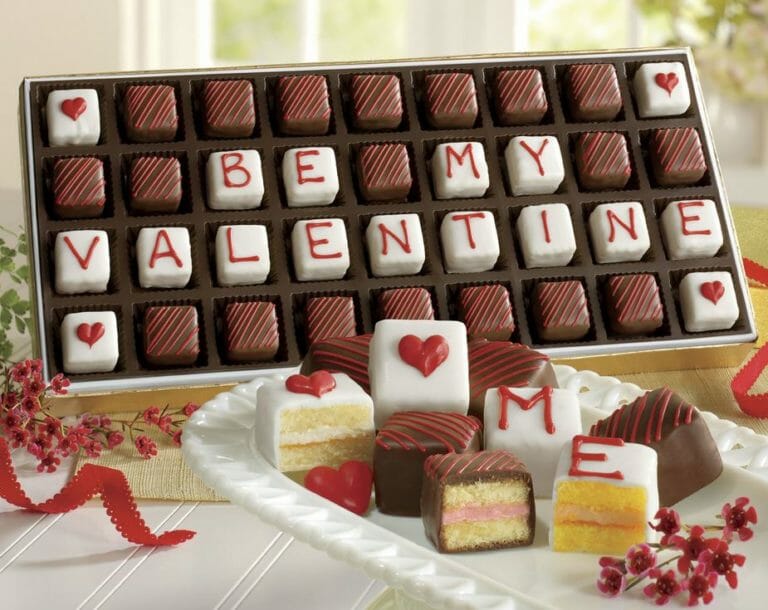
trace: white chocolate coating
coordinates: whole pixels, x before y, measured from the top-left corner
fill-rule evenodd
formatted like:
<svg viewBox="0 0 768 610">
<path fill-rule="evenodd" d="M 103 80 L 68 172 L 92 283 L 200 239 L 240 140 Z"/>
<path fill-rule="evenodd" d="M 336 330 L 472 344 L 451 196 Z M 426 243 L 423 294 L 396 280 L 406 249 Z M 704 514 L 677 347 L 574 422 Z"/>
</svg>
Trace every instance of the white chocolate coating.
<svg viewBox="0 0 768 610">
<path fill-rule="evenodd" d="M 595 207 L 589 218 L 589 229 L 592 246 L 596 261 L 600 263 L 611 263 L 637 261 L 641 260 L 650 247 L 650 241 L 644 212 L 642 204 L 638 202 L 616 202 L 602 204 Z"/>
<path fill-rule="evenodd" d="M 48 140 L 51 146 L 83 145 L 94 145 L 98 143 L 100 136 L 100 111 L 97 91 L 93 89 L 68 89 L 51 91 L 47 97 L 46 106 L 46 116 Z M 72 104 L 83 100 L 86 108 L 74 119 L 70 108 L 70 114 L 65 113 L 66 104 Z"/>
<path fill-rule="evenodd" d="M 266 280 L 270 271 L 270 257 L 267 230 L 264 225 L 224 225 L 217 228 L 215 243 L 217 278 L 219 285 L 226 286 L 263 284 Z"/>
<path fill-rule="evenodd" d="M 106 293 L 110 277 L 110 263 L 108 234 L 101 230 L 60 231 L 56 236 L 54 247 L 55 289 L 58 294 Z"/>
<path fill-rule="evenodd" d="M 306 147 L 287 150 L 282 161 L 282 175 L 288 207 L 326 206 L 332 204 L 335 200 L 339 190 L 339 183 L 335 152 L 333 148 L 327 147 Z"/>
<path fill-rule="evenodd" d="M 690 94 L 684 66 L 679 62 L 661 62 L 657 63 L 647 63 L 640 66 L 635 74 L 633 81 L 633 86 L 640 118 L 648 118 L 666 116 L 677 116 L 685 113 L 690 106 Z"/>
<path fill-rule="evenodd" d="M 715 202 L 711 200 L 686 200 L 670 202 L 660 216 L 662 233 L 667 251 L 671 259 L 676 260 L 696 258 L 706 258 L 715 256 L 723 244 L 723 234 Z"/>
<path fill-rule="evenodd" d="M 450 273 L 469 272 L 480 272 L 490 270 L 496 265 L 500 252 L 499 240 L 494 217 L 490 211 L 473 210 L 467 211 L 451 212 L 445 215 L 441 223 L 440 233 L 443 255 L 446 271 Z"/>
<path fill-rule="evenodd" d="M 350 262 L 346 228 L 343 220 L 338 218 L 323 218 L 299 221 L 294 225 L 291 235 L 291 242 L 294 270 L 298 281 L 306 281 L 342 279 L 348 270 Z"/>
<path fill-rule="evenodd" d="M 505 150 L 505 159 L 512 192 L 516 196 L 539 194 L 551 194 L 556 192 L 560 186 L 565 176 L 562 156 L 557 137 L 553 136 L 519 136 L 511 139 Z"/>
<path fill-rule="evenodd" d="M 679 295 L 685 329 L 688 332 L 700 332 L 731 329 L 739 317 L 740 312 L 735 292 L 732 276 L 729 272 L 694 272 L 686 275 L 682 280 L 679 287 Z"/>
<path fill-rule="evenodd" d="M 227 210 L 260 208 L 264 195 L 264 187 L 261 158 L 259 152 L 255 150 L 233 150 L 213 153 L 209 156 L 206 167 L 207 189 L 207 205 L 212 209 Z"/>
<path fill-rule="evenodd" d="M 182 288 L 188 284 L 192 273 L 192 264 L 190 238 L 188 229 L 183 227 L 145 227 L 140 230 L 138 236 L 136 244 L 136 256 L 138 268 L 139 284 L 144 288 Z"/>
<path fill-rule="evenodd" d="M 525 207 L 520 214 L 517 221 L 517 231 L 525 263 L 526 268 L 536 268 L 556 266 L 565 266 L 570 263 L 576 251 L 576 244 L 574 230 L 568 205 L 561 203 L 552 203 Z"/>
<path fill-rule="evenodd" d="M 483 144 L 476 142 L 451 142 L 437 145 L 431 161 L 433 183 L 436 199 L 474 198 L 483 197 L 488 189 L 490 184 L 487 164 Z"/>
<path fill-rule="evenodd" d="M 111 311 L 95 311 L 72 313 L 68 314 L 63 318 L 60 331 L 62 348 L 63 364 L 64 373 L 90 373 L 109 372 L 115 369 L 119 356 L 117 321 L 115 313 Z M 103 329 L 103 334 L 97 338 L 97 330 L 99 323 Z M 84 338 L 79 337 L 78 331 L 82 325 L 86 325 L 80 332 Z M 92 345 L 82 339 L 92 338 Z"/>
<path fill-rule="evenodd" d="M 420 220 L 418 214 L 394 214 L 390 215 L 378 215 L 371 218 L 365 234 L 372 274 L 378 277 L 401 275 L 411 275 L 418 274 L 424 265 L 425 257 L 425 250 Z"/>
</svg>

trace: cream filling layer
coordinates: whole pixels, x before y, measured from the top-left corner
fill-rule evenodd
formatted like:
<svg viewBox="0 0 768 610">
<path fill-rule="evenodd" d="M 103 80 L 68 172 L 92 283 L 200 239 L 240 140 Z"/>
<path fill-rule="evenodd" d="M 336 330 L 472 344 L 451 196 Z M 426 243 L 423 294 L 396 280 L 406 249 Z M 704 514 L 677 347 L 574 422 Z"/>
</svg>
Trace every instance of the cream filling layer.
<svg viewBox="0 0 768 610">
<path fill-rule="evenodd" d="M 359 437 L 373 434 L 373 429 L 366 429 L 352 428 L 345 426 L 337 427 L 323 427 L 303 432 L 291 433 L 284 433 L 280 435 L 280 446 L 286 446 L 301 445 L 343 439 Z"/>
<path fill-rule="evenodd" d="M 443 512 L 442 517 L 442 524 L 447 525 L 455 523 L 467 521 L 485 521 L 514 518 L 527 518 L 529 514 L 529 506 L 526 502 L 516 504 L 495 504 L 480 506 L 475 506 L 469 505 L 464 507 Z"/>
</svg>

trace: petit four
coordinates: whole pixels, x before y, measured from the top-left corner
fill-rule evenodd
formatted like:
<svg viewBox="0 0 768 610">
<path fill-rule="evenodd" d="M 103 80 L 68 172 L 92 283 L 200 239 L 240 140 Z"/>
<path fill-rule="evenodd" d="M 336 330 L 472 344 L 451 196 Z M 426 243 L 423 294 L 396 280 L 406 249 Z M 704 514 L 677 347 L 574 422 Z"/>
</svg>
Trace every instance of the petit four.
<svg viewBox="0 0 768 610">
<path fill-rule="evenodd" d="M 685 330 L 690 333 L 731 329 L 739 318 L 740 311 L 731 274 L 726 271 L 687 273 L 680 282 L 679 295 Z"/>
<path fill-rule="evenodd" d="M 540 122 L 548 110 L 548 103 L 540 70 L 527 69 L 499 70 L 494 82 L 496 94 L 494 98 L 499 123 L 505 126 L 535 124 Z"/>
<path fill-rule="evenodd" d="M 174 140 L 177 133 L 179 120 L 177 112 L 177 103 L 175 89 L 169 85 L 131 85 L 125 89 L 123 102 L 124 108 L 123 112 L 124 126 L 128 139 L 133 142 L 158 142 Z"/>
<path fill-rule="evenodd" d="M 435 320 L 435 313 L 430 292 L 426 289 L 421 287 L 413 287 L 411 288 L 396 288 L 383 290 L 378 296 L 377 302 L 381 319 L 389 319 Z"/>
<path fill-rule="evenodd" d="M 261 206 L 265 191 L 263 179 L 261 157 L 257 150 L 232 150 L 211 153 L 206 164 L 207 204 L 211 209 L 220 210 L 230 210 L 253 209 Z"/>
<path fill-rule="evenodd" d="M 363 199 L 368 202 L 391 201 L 404 201 L 408 197 L 413 183 L 408 150 L 405 144 L 370 144 L 360 147 L 358 159 L 359 186 Z"/>
<path fill-rule="evenodd" d="M 536 329 L 539 339 L 549 342 L 580 340 L 587 335 L 591 328 L 591 320 L 584 287 L 580 280 L 563 280 L 541 282 L 536 285 L 533 296 L 533 312 Z"/>
<path fill-rule="evenodd" d="M 101 230 L 75 230 L 59 232 L 56 236 L 54 247 L 55 291 L 59 294 L 106 293 L 110 277 L 110 250 L 108 234 Z"/>
<path fill-rule="evenodd" d="M 485 196 L 490 184 L 488 169 L 483 144 L 478 142 L 453 142 L 436 145 L 431 161 L 432 178 L 436 199 L 477 198 Z"/>
<path fill-rule="evenodd" d="M 632 82 L 639 116 L 645 118 L 682 115 L 689 109 L 691 100 L 684 65 L 679 62 L 656 62 L 642 64 L 636 71 Z"/>
<path fill-rule="evenodd" d="M 603 264 L 621 262 L 638 261 L 642 259 L 650 248 L 650 240 L 643 207 L 640 202 L 616 202 L 597 205 L 589 216 L 589 229 L 593 251 L 596 262 Z"/>
<path fill-rule="evenodd" d="M 357 325 L 355 312 L 354 299 L 349 296 L 318 296 L 308 298 L 305 309 L 306 315 L 305 319 L 307 340 L 310 345 L 318 341 L 337 338 L 351 337 L 357 335 Z"/>
<path fill-rule="evenodd" d="M 632 167 L 626 138 L 624 134 L 616 132 L 589 132 L 581 134 L 576 142 L 575 151 L 575 161 L 579 182 L 582 188 L 588 190 L 613 190 L 625 188 L 632 174 Z"/>
<path fill-rule="evenodd" d="M 365 234 L 371 270 L 374 276 L 381 277 L 400 275 L 412 275 L 417 274 L 421 271 L 425 261 L 425 249 L 420 220 L 418 214 L 393 214 L 391 215 L 376 215 L 371 218 Z"/>
<path fill-rule="evenodd" d="M 271 267 L 267 228 L 262 225 L 222 225 L 217 228 L 215 238 L 216 277 L 219 285 L 226 286 L 262 284 L 267 280 Z"/>
<path fill-rule="evenodd" d="M 661 299 L 660 291 L 656 278 L 650 274 L 615 275 L 608 278 L 605 293 L 606 302 L 609 315 L 609 323 L 612 331 L 621 335 L 638 335 L 651 333 L 662 326 L 664 319 L 664 311 Z"/>
<path fill-rule="evenodd" d="M 350 265 L 350 261 L 345 222 L 338 218 L 325 219 L 301 220 L 295 224 L 291 233 L 291 245 L 295 275 L 298 281 L 308 281 L 342 279 L 345 275 Z"/>
<path fill-rule="evenodd" d="M 403 117 L 403 106 L 400 81 L 396 74 L 356 74 L 350 80 L 350 89 L 353 125 L 357 128 L 363 130 L 379 130 L 396 129 L 401 125 Z"/>
<path fill-rule="evenodd" d="M 510 182 L 511 189 L 514 196 L 555 193 L 562 183 L 565 175 L 563 161 L 557 136 L 518 136 L 511 139 L 505 148 L 505 160 Z"/>
<path fill-rule="evenodd" d="M 194 364 L 197 360 L 200 353 L 199 325 L 197 307 L 189 305 L 176 305 L 172 306 L 149 306 L 144 313 L 143 331 L 144 358 L 150 366 L 186 366 Z"/>
<path fill-rule="evenodd" d="M 670 202 L 660 216 L 662 233 L 668 255 L 673 260 L 714 257 L 723 245 L 723 234 L 715 202 L 711 200 L 683 200 Z"/>
<path fill-rule="evenodd" d="M 562 203 L 551 203 L 524 207 L 521 211 L 517 221 L 517 232 L 526 268 L 535 268 L 561 266 L 569 265 L 577 249 L 571 216 L 567 205 Z"/>
<path fill-rule="evenodd" d="M 178 211 L 182 198 L 182 182 L 181 165 L 178 158 L 174 157 L 150 156 L 137 156 L 130 163 L 130 207 L 132 211 L 139 213 L 172 213 Z"/>
<path fill-rule="evenodd" d="M 707 167 L 698 132 L 693 127 L 658 129 L 652 132 L 650 144 L 650 157 L 654 176 L 659 186 L 694 185 L 701 180 L 706 172 Z"/>
<path fill-rule="evenodd" d="M 69 219 L 102 217 L 106 202 L 105 179 L 103 163 L 100 159 L 93 157 L 58 158 L 54 163 L 52 188 L 53 194 L 53 211 L 58 218 Z"/>
<path fill-rule="evenodd" d="M 441 129 L 472 128 L 477 120 L 478 112 L 477 94 L 472 73 L 450 72 L 426 75 L 424 85 L 424 99 L 427 122 L 434 128 Z"/>
<path fill-rule="evenodd" d="M 515 329 L 515 325 L 509 293 L 506 287 L 500 284 L 490 284 L 462 288 L 459 293 L 459 307 L 461 317 L 466 326 L 469 338 L 483 338 L 491 340 L 508 340 Z"/>
<path fill-rule="evenodd" d="M 609 121 L 615 119 L 622 107 L 622 99 L 615 67 L 611 64 L 576 64 L 569 67 L 566 74 L 567 97 L 572 117 L 579 121 Z"/>
<path fill-rule="evenodd" d="M 500 248 L 495 217 L 490 211 L 461 211 L 447 213 L 440 223 L 440 235 L 446 271 L 450 273 L 460 273 L 488 271 L 495 266 L 500 254 Z"/>
<path fill-rule="evenodd" d="M 52 146 L 83 145 L 94 145 L 99 142 L 101 131 L 101 122 L 98 92 L 93 89 L 66 89 L 51 91 L 47 97 L 45 112 L 47 127 L 48 143 Z"/>
<path fill-rule="evenodd" d="M 184 227 L 164 227 L 160 228 L 146 227 L 139 230 L 136 242 L 136 255 L 139 283 L 142 288 L 183 288 L 189 283 L 192 273 L 192 260 L 189 230 Z"/>
<path fill-rule="evenodd" d="M 261 362 L 273 360 L 277 354 L 280 344 L 278 322 L 275 304 L 267 301 L 250 301 L 246 302 L 232 302 L 226 306 L 224 314 L 224 331 L 227 360 L 233 362 Z"/>
<path fill-rule="evenodd" d="M 119 357 L 117 318 L 113 311 L 87 311 L 66 314 L 61 323 L 60 333 L 63 361 L 63 371 L 68 374 L 91 373 L 101 373 L 113 371 L 116 367 Z"/>
<path fill-rule="evenodd" d="M 276 96 L 279 129 L 285 135 L 323 135 L 329 131 L 331 114 L 328 86 L 326 77 L 322 75 L 306 75 L 282 76 L 277 79 Z"/>
<path fill-rule="evenodd" d="M 256 123 L 256 116 L 253 86 L 250 80 L 207 80 L 203 86 L 203 94 L 204 116 L 203 129 L 206 136 L 211 138 L 220 137 L 247 138 L 253 134 Z"/>
<path fill-rule="evenodd" d="M 362 387 L 365 392 L 370 393 L 369 362 L 369 351 L 372 334 L 363 334 L 358 336 L 320 340 L 311 344 L 301 365 L 301 374 L 308 375 L 319 370 L 343 373 L 347 375 Z"/>
<path fill-rule="evenodd" d="M 282 161 L 282 175 L 288 207 L 324 206 L 332 204 L 336 199 L 339 189 L 339 182 L 334 148 L 325 147 L 290 148 L 284 155 Z"/>
</svg>

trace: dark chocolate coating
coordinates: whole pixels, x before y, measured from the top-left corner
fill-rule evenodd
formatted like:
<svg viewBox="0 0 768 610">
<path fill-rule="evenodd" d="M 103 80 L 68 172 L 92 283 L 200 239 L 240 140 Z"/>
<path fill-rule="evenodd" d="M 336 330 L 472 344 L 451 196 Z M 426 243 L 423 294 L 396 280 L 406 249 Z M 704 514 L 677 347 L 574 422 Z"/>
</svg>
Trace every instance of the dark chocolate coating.
<svg viewBox="0 0 768 610">
<path fill-rule="evenodd" d="M 723 464 L 718 448 L 705 422 L 695 407 L 667 388 L 660 388 L 647 393 L 633 402 L 618 409 L 610 416 L 593 425 L 589 435 L 621 438 L 625 441 L 647 445 L 656 451 L 658 456 L 658 485 L 661 506 L 671 506 L 715 480 L 723 470 Z"/>
<path fill-rule="evenodd" d="M 425 473 L 422 487 L 421 504 L 421 512 L 426 535 L 435 546 L 439 552 L 454 552 L 488 550 L 529 545 L 533 543 L 535 532 L 535 504 L 531 476 L 523 463 L 512 454 L 506 451 L 483 451 L 476 453 L 450 454 L 429 458 L 425 464 Z M 522 481 L 528 488 L 529 513 L 528 518 L 529 538 L 518 542 L 505 544 L 491 543 L 473 548 L 447 550 L 444 545 L 441 534 L 443 496 L 446 486 L 463 485 L 469 486 L 478 482 L 506 482 Z"/>
<path fill-rule="evenodd" d="M 176 106 L 176 98 L 174 88 L 168 85 L 159 84 L 157 85 L 133 85 L 126 88 L 123 101 L 124 107 L 124 123 L 126 133 L 130 141 L 147 143 L 169 141 L 176 137 L 178 126 L 178 118 Z"/>
<path fill-rule="evenodd" d="M 639 335 L 652 333 L 662 326 L 664 318 L 664 311 L 658 285 L 654 276 L 649 274 L 633 274 L 629 275 L 612 276 L 608 281 L 606 288 L 606 297 L 610 327 L 612 331 L 621 335 Z"/>
<path fill-rule="evenodd" d="M 380 318 L 388 319 L 435 320 L 435 314 L 431 296 L 428 290 L 419 286 L 411 288 L 397 288 L 385 290 L 380 293 L 377 300 Z"/>
<path fill-rule="evenodd" d="M 700 139 L 696 130 L 692 128 L 683 128 L 679 129 L 661 129 L 654 131 L 651 140 L 650 155 L 653 171 L 657 182 L 663 186 L 674 186 L 695 184 L 703 177 L 706 171 L 706 165 Z"/>
<path fill-rule="evenodd" d="M 575 158 L 580 185 L 585 189 L 592 190 L 623 189 L 627 184 L 632 173 L 629 152 L 625 136 L 617 132 L 589 132 L 581 134 L 576 143 Z"/>
<path fill-rule="evenodd" d="M 468 287 L 461 289 L 459 297 L 459 304 L 462 319 L 467 327 L 468 338 L 481 338 L 493 341 L 507 341 L 514 331 L 515 325 L 508 290 L 502 285 L 496 284 Z"/>
<path fill-rule="evenodd" d="M 103 215 L 106 200 L 104 166 L 100 159 L 89 157 L 57 159 L 53 165 L 53 179 L 52 183 L 53 197 L 53 211 L 58 218 L 67 219 L 95 218 Z"/>
<path fill-rule="evenodd" d="M 298 75 L 278 78 L 277 87 L 277 99 L 279 128 L 282 134 L 299 136 L 322 135 L 327 133 L 330 125 L 331 109 L 329 101 L 328 85 L 326 77 L 315 75 Z"/>
<path fill-rule="evenodd" d="M 150 366 L 164 367 L 193 365 L 198 358 L 200 352 L 199 341 L 199 330 L 197 309 L 193 306 L 149 306 L 144 314 L 143 331 L 144 357 Z"/>
<path fill-rule="evenodd" d="M 228 359 L 234 362 L 261 362 L 273 360 L 279 348 L 279 332 L 275 305 L 270 302 L 249 301 L 229 303 L 225 309 L 224 318 L 226 354 Z"/>
<path fill-rule="evenodd" d="M 376 506 L 382 513 L 406 516 L 417 516 L 421 515 L 420 502 L 424 463 L 431 454 L 473 452 L 481 450 L 481 423 L 476 418 L 455 413 L 431 412 L 413 412 L 398 413 L 392 416 L 378 432 L 374 448 L 374 477 Z"/>
<path fill-rule="evenodd" d="M 148 156 L 134 158 L 131 163 L 130 174 L 130 201 L 131 209 L 137 212 L 156 213 L 172 213 L 178 210 L 182 197 L 182 178 L 179 160 L 173 157 L 155 157 Z"/>
<path fill-rule="evenodd" d="M 342 296 L 331 296 L 327 297 L 313 297 L 308 299 L 305 309 L 306 318 L 307 338 L 309 344 L 326 339 L 352 337 L 357 334 L 356 328 L 357 326 L 354 307 L 354 301 L 352 297 Z"/>
<path fill-rule="evenodd" d="M 501 70 L 496 76 L 494 83 L 495 104 L 499 123 L 505 126 L 539 124 L 548 110 L 548 103 L 540 71 L 536 69 L 520 69 L 518 70 Z"/>
<path fill-rule="evenodd" d="M 368 361 L 371 333 L 354 337 L 340 338 L 317 341 L 311 345 L 301 366 L 301 373 L 307 375 L 319 370 L 346 374 L 360 385 L 366 392 L 370 393 L 370 381 L 368 371 Z"/>
<path fill-rule="evenodd" d="M 221 80 L 219 81 L 206 81 L 203 88 L 203 96 L 204 112 L 203 129 L 206 136 L 211 137 L 238 137 L 245 138 L 251 136 L 256 124 L 256 117 L 252 83 L 247 80 Z"/>
<path fill-rule="evenodd" d="M 591 323 L 584 287 L 580 281 L 559 281 L 557 282 L 541 282 L 535 286 L 533 301 L 533 313 L 538 335 L 542 340 L 550 342 L 578 340 L 582 338 L 590 331 Z"/>
<path fill-rule="evenodd" d="M 350 90 L 352 102 L 352 111 L 353 125 L 360 130 L 369 130 L 374 131 L 398 128 L 402 122 L 403 108 L 401 90 L 399 78 L 394 74 L 359 74 L 352 77 L 350 81 Z"/>
<path fill-rule="evenodd" d="M 369 202 L 380 201 L 405 201 L 412 187 L 413 182 L 411 174 L 409 156 L 407 148 L 404 144 L 380 144 L 376 145 L 366 145 L 360 148 L 358 160 L 358 171 L 360 190 L 364 199 Z"/>
<path fill-rule="evenodd" d="M 477 97 L 473 75 L 469 73 L 450 72 L 452 73 L 428 74 L 425 78 L 424 89 L 424 102 L 427 120 L 432 127 L 439 129 L 469 128 L 474 126 L 478 115 L 478 108 Z"/>
<path fill-rule="evenodd" d="M 566 77 L 567 97 L 571 114 L 574 119 L 581 121 L 606 121 L 613 120 L 621 110 L 622 104 L 621 94 L 615 68 L 612 64 L 577 64 L 569 67 Z"/>
</svg>

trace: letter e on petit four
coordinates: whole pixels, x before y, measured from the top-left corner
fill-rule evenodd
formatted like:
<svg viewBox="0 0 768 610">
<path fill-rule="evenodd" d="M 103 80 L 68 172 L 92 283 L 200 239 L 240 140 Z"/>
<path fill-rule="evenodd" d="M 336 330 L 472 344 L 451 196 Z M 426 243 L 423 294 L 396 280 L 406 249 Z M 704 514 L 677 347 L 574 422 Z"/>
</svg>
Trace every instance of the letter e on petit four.
<svg viewBox="0 0 768 610">
<path fill-rule="evenodd" d="M 144 288 L 183 288 L 188 284 L 192 273 L 191 249 L 189 231 L 183 227 L 176 227 L 154 228 L 145 227 L 140 230 L 138 236 L 136 244 L 136 254 L 138 267 L 139 285 Z"/>
<path fill-rule="evenodd" d="M 369 366 L 371 392 L 375 406 L 375 418 L 378 429 L 396 411 L 442 411 L 467 413 L 469 401 L 468 359 L 466 328 L 461 322 L 449 321 L 381 320 L 376 324 L 373 338 L 370 345 Z"/>
<path fill-rule="evenodd" d="M 532 477 L 536 497 L 551 497 L 556 468 L 562 449 L 576 435 L 582 432 L 581 414 L 577 395 L 572 391 L 548 386 L 541 388 L 500 386 L 486 391 L 484 411 L 484 440 L 486 449 L 505 449 L 519 457 L 526 465 Z"/>
<path fill-rule="evenodd" d="M 348 245 L 345 224 L 341 218 L 301 220 L 294 225 L 291 235 L 292 254 L 296 278 L 300 281 L 307 281 L 341 279 L 345 276 L 350 264 Z"/>
<path fill-rule="evenodd" d="M 553 517 L 549 533 L 550 545 L 554 551 L 623 554 L 632 545 L 657 539 L 649 524 L 659 508 L 657 476 L 657 453 L 645 445 L 626 443 L 620 438 L 603 438 L 578 435 L 562 449 L 556 472 L 553 490 Z"/>
<path fill-rule="evenodd" d="M 633 85 L 638 108 L 638 113 L 641 118 L 648 118 L 666 116 L 677 116 L 685 113 L 690 106 L 690 95 L 684 65 L 679 62 L 662 62 L 658 63 L 647 63 L 640 66 L 634 76 Z"/>
<path fill-rule="evenodd" d="M 661 227 L 667 251 L 671 259 L 676 260 L 715 256 L 723 244 L 723 236 L 715 202 L 711 200 L 686 200 L 684 201 L 674 201 L 668 204 L 661 215 Z"/>
<path fill-rule="evenodd" d="M 264 186 L 260 153 L 255 150 L 235 150 L 213 153 L 209 156 L 206 167 L 208 206 L 212 209 L 250 209 L 260 207 L 264 194 Z"/>
<path fill-rule="evenodd" d="M 687 274 L 682 280 L 679 287 L 680 301 L 685 329 L 689 332 L 700 332 L 731 329 L 737 321 L 740 313 L 731 273 L 720 272 L 696 272 Z"/>
<path fill-rule="evenodd" d="M 512 138 L 505 149 L 505 158 L 512 191 L 515 196 L 539 194 L 551 194 L 556 192 L 564 178 L 564 166 L 557 136 L 521 136 Z"/>
<path fill-rule="evenodd" d="M 446 269 L 449 273 L 472 272 L 480 272 L 490 270 L 496 265 L 500 252 L 500 246 L 494 216 L 490 211 L 463 211 L 449 213 L 443 218 L 440 229 L 443 254 Z"/>
<path fill-rule="evenodd" d="M 431 162 L 432 168 L 432 176 L 435 194 L 438 199 L 472 198 L 483 197 L 488 189 L 490 184 L 488 170 L 483 145 L 478 142 L 457 142 L 440 144 L 436 146 Z"/>
<path fill-rule="evenodd" d="M 270 271 L 270 256 L 268 242 L 267 228 L 262 225 L 224 225 L 217 228 L 215 243 L 217 278 L 220 285 L 225 286 L 260 284 L 265 283 Z"/>
<path fill-rule="evenodd" d="M 610 263 L 636 261 L 641 260 L 650 247 L 650 240 L 642 204 L 638 202 L 618 202 L 598 205 L 591 213 L 589 219 L 589 226 L 595 260 L 599 263 Z"/>
<path fill-rule="evenodd" d="M 422 269 L 425 259 L 425 249 L 419 216 L 415 214 L 395 214 L 391 215 L 379 215 L 372 217 L 366 231 L 366 238 L 371 269 L 374 275 L 378 277 L 398 275 L 409 275 L 418 274 Z"/>
<path fill-rule="evenodd" d="M 568 206 L 562 203 L 552 203 L 525 207 L 521 212 L 517 222 L 517 230 L 526 267 L 531 268 L 558 266 L 565 266 L 570 263 L 576 251 L 576 242 L 570 212 Z"/>
<path fill-rule="evenodd" d="M 99 101 L 97 91 L 93 89 L 70 89 L 50 91 L 46 103 L 46 116 L 48 141 L 51 146 L 82 145 L 94 145 L 98 143 L 100 136 L 100 118 Z"/>
<path fill-rule="evenodd" d="M 115 313 L 111 311 L 95 311 L 65 314 L 61 324 L 61 338 L 63 361 L 63 369 L 65 373 L 96 373 L 113 371 L 117 364 L 119 356 L 117 320 Z"/>
<path fill-rule="evenodd" d="M 109 239 L 106 232 L 99 230 L 60 231 L 56 236 L 54 247 L 55 289 L 58 294 L 102 293 L 106 291 L 110 277 Z"/>
<path fill-rule="evenodd" d="M 282 174 L 288 207 L 324 206 L 332 204 L 335 200 L 339 190 L 339 182 L 334 148 L 327 147 L 292 148 L 286 152 L 282 161 Z"/>
</svg>

